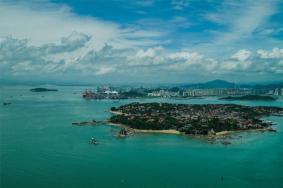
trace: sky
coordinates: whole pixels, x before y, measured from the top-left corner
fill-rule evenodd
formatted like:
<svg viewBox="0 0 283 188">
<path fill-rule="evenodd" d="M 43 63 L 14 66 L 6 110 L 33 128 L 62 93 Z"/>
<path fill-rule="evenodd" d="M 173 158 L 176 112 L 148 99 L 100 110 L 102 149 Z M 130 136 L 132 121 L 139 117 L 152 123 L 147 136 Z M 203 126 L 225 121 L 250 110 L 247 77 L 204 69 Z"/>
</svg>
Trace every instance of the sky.
<svg viewBox="0 0 283 188">
<path fill-rule="evenodd" d="M 201 0 L 74 0 L 33 0 L 29 1 L 13 0 L 0 0 L 0 82 L 31 83 L 41 82 L 48 83 L 172 83 L 194 83 L 217 79 L 222 79 L 235 82 L 256 82 L 283 81 L 283 0 Z"/>
</svg>

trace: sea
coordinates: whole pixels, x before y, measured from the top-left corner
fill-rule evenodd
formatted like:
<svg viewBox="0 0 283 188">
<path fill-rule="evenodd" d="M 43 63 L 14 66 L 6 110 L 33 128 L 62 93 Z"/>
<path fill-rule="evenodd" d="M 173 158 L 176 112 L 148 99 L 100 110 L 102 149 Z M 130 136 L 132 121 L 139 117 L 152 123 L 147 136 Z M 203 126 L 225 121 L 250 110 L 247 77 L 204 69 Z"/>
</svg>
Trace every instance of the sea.
<svg viewBox="0 0 283 188">
<path fill-rule="evenodd" d="M 0 188 L 9 188 L 119 188 L 207 188 L 283 188 L 283 117 L 273 116 L 264 118 L 273 122 L 277 132 L 242 132 L 233 134 L 230 139 L 232 144 L 224 145 L 219 142 L 211 143 L 206 140 L 183 135 L 155 134 L 139 134 L 123 138 L 114 137 L 119 128 L 107 125 L 89 126 L 74 126 L 72 122 L 99 120 L 104 120 L 110 117 L 109 109 L 114 106 L 135 102 L 160 102 L 194 104 L 206 104 L 231 103 L 254 106 L 276 106 L 283 107 L 283 99 L 280 98 L 276 101 L 261 102 L 257 101 L 226 101 L 218 100 L 215 96 L 201 99 L 170 99 L 166 98 L 158 99 L 106 100 L 86 100 L 81 97 L 81 93 L 87 86 L 51 86 L 59 92 L 32 92 L 28 90 L 36 86 L 7 86 L 0 86 Z M 89 143 L 93 136 L 98 142 L 98 146 Z M 9 105 L 2 105 L 3 101 L 12 103 Z"/>
</svg>

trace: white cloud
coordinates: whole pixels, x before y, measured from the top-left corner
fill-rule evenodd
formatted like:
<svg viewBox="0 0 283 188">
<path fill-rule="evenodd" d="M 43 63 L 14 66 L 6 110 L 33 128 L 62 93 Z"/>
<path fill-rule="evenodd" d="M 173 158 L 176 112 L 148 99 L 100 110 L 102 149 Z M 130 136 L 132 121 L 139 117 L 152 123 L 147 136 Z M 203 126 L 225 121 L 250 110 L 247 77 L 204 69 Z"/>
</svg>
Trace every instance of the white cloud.
<svg viewBox="0 0 283 188">
<path fill-rule="evenodd" d="M 13 5 L 6 3 L 0 3 L 0 10 L 1 14 L 0 21 L 0 36 L 5 36 L 10 35 L 17 38 L 26 38 L 30 40 L 32 44 L 38 45 L 43 44 L 50 43 L 54 43 L 58 41 L 63 37 L 67 36 L 70 32 L 75 31 L 89 35 L 94 36 L 99 36 L 99 41 L 98 39 L 97 44 L 102 43 L 109 40 L 114 37 L 118 37 L 119 35 L 118 25 L 110 23 L 105 23 L 96 19 L 85 17 L 79 17 L 75 15 L 68 9 L 64 7 L 58 7 L 54 5 L 49 5 L 52 7 L 44 10 L 38 9 L 32 9 L 31 5 L 21 4 L 17 4 Z"/>
<path fill-rule="evenodd" d="M 171 3 L 173 7 L 173 9 L 178 10 L 182 10 L 189 6 L 190 2 L 189 4 L 189 0 L 172 0 Z"/>
<path fill-rule="evenodd" d="M 283 70 L 283 63 L 282 65 L 283 57 L 283 49 L 275 48 L 271 50 L 258 50 L 255 52 L 253 52 L 245 50 L 240 50 L 231 56 L 231 58 L 224 60 L 221 64 L 221 68 L 220 70 L 226 71 L 246 73 L 273 74 L 271 73 L 278 74 L 282 74 Z"/>
<path fill-rule="evenodd" d="M 142 49 L 119 49 L 107 44 L 102 48 L 98 50 L 85 48 L 85 45 L 76 45 L 76 50 L 68 50 L 73 48 L 74 44 L 80 43 L 79 40 L 88 43 L 80 38 L 85 34 L 76 34 L 75 38 L 72 33 L 75 40 L 70 40 L 65 37 L 60 40 L 65 41 L 57 44 L 49 44 L 49 46 L 62 46 L 66 49 L 54 54 L 53 51 L 46 50 L 46 45 L 39 46 L 35 46 L 31 44 L 26 40 L 15 39 L 10 37 L 1 38 L 0 47 L 0 66 L 1 76 L 10 78 L 20 76 L 28 77 L 32 78 L 44 75 L 50 77 L 62 75 L 77 76 L 90 76 L 94 78 L 97 76 L 122 74 L 134 79 L 138 75 L 156 75 L 165 76 L 168 72 L 172 71 L 176 72 L 176 75 L 187 73 L 195 74 L 196 73 L 208 75 L 219 74 L 251 74 L 255 73 L 266 74 L 283 74 L 283 49 L 277 48 L 270 50 L 258 50 L 254 52 L 242 49 L 233 54 L 227 59 L 215 59 L 193 51 L 182 50 L 173 52 L 160 46 Z M 80 54 L 77 58 L 75 55 L 81 50 L 85 50 L 85 52 Z"/>
<path fill-rule="evenodd" d="M 178 52 L 170 54 L 169 58 L 177 60 L 191 60 L 193 61 L 202 59 L 203 57 L 202 55 L 196 52 L 192 52 L 183 51 L 179 52 Z"/>
<path fill-rule="evenodd" d="M 154 48 L 150 48 L 146 50 L 144 50 L 142 49 L 137 52 L 136 55 L 137 58 L 140 58 L 153 57 L 156 55 L 156 50 Z"/>
<path fill-rule="evenodd" d="M 224 1 L 218 11 L 214 12 L 208 12 L 204 17 L 212 22 L 216 23 L 227 28 L 226 31 L 222 31 L 217 34 L 216 43 L 225 44 L 232 41 L 241 40 L 246 40 L 251 37 L 251 36 L 259 27 L 264 27 L 268 20 L 270 16 L 274 15 L 277 11 L 276 6 L 278 1 L 274 0 L 269 1 Z"/>
<path fill-rule="evenodd" d="M 136 4 L 140 6 L 147 7 L 149 7 L 153 5 L 155 1 L 153 0 L 136 0 Z"/>
<path fill-rule="evenodd" d="M 55 43 L 62 39 L 61 43 L 68 42 L 73 39 L 69 38 L 61 39 L 72 32 L 83 33 L 87 36 L 91 37 L 90 43 L 92 47 L 97 49 L 103 47 L 106 42 L 116 47 L 120 47 L 121 48 L 148 45 L 148 41 L 138 40 L 139 38 L 143 38 L 150 37 L 151 42 L 154 43 L 156 38 L 162 33 L 148 30 L 135 29 L 135 32 L 129 32 L 133 28 L 125 28 L 118 24 L 97 19 L 93 17 L 81 16 L 74 14 L 70 8 L 66 6 L 53 4 L 46 1 L 40 2 L 34 1 L 36 2 L 27 3 L 20 2 L 14 3 L 0 2 L 0 10 L 1 14 L 0 19 L 0 37 L 10 36 L 22 39 L 27 39 L 34 45 L 40 45 L 50 43 Z M 129 39 L 134 37 L 138 39 L 133 42 Z"/>
<path fill-rule="evenodd" d="M 116 70 L 112 67 L 102 67 L 98 68 L 98 70 L 96 72 L 97 75 L 102 75 L 110 73 L 115 71 Z"/>
<path fill-rule="evenodd" d="M 91 39 L 91 37 L 85 34 L 74 32 L 72 32 L 69 36 L 65 37 L 62 38 L 60 44 L 51 44 L 43 45 L 42 49 L 44 49 L 50 54 L 54 54 L 64 52 L 69 52 L 74 51 L 80 48 L 85 46 L 87 42 Z"/>
<path fill-rule="evenodd" d="M 121 75 L 134 81 L 138 77 L 159 77 L 169 81 L 168 75 L 178 78 L 182 75 L 206 75 L 210 76 L 235 74 L 240 76 L 247 75 L 261 75 L 273 75 L 277 78 L 283 74 L 283 50 L 278 44 L 278 48 L 260 50 L 242 49 L 240 45 L 235 47 L 241 39 L 246 39 L 256 30 L 264 24 L 267 18 L 275 12 L 273 1 L 269 4 L 254 2 L 250 1 L 242 6 L 235 2 L 237 10 L 233 9 L 231 13 L 221 11 L 207 16 L 208 19 L 228 28 L 226 32 L 215 32 L 216 39 L 209 48 L 221 52 L 230 46 L 239 50 L 232 50 L 228 55 L 216 57 L 201 53 L 197 48 L 173 50 L 165 47 L 168 41 L 160 39 L 175 29 L 187 27 L 191 25 L 186 17 L 176 16 L 169 20 L 153 19 L 140 20 L 139 26 L 123 26 L 91 17 L 79 16 L 73 13 L 69 7 L 56 5 L 44 1 L 46 8 L 36 8 L 30 3 L 19 3 L 15 4 L 0 2 L 0 78 L 15 79 L 23 78 L 32 79 L 44 76 L 46 80 L 53 78 L 62 78 L 66 79 L 75 78 L 81 79 L 86 77 L 94 79 L 105 76 L 115 76 L 119 79 Z M 174 0 L 176 8 L 180 10 L 188 6 L 188 1 L 183 1 L 179 4 Z M 223 7 L 233 6 L 226 2 Z M 218 44 L 223 44 L 221 49 Z M 159 30 L 152 29 L 159 28 Z"/>
<path fill-rule="evenodd" d="M 241 50 L 240 50 L 231 56 L 232 59 L 235 59 L 239 61 L 244 61 L 248 59 L 251 55 L 251 52 L 247 50 L 243 50 L 245 49 Z"/>
<path fill-rule="evenodd" d="M 272 51 L 260 50 L 257 51 L 257 52 L 261 58 L 265 59 L 274 58 L 283 58 L 283 49 L 275 48 L 273 48 Z"/>
<path fill-rule="evenodd" d="M 164 52 L 164 48 L 160 46 L 156 46 L 158 47 L 154 47 L 146 49 L 140 49 L 133 53 L 127 55 L 127 64 L 130 66 L 143 66 L 156 65 L 160 64 L 165 63 L 163 54 Z"/>
</svg>

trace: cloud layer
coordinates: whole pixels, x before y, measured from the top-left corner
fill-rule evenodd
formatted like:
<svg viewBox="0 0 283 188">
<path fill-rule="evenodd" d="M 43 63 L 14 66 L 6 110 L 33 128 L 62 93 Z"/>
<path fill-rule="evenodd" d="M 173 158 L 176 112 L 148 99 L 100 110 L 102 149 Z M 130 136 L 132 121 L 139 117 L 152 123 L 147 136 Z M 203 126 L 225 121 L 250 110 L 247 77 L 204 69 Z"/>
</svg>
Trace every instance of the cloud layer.
<svg viewBox="0 0 283 188">
<path fill-rule="evenodd" d="M 6 1 L 0 2 L 0 80 L 29 81 L 42 80 L 51 81 L 110 82 L 196 82 L 219 78 L 237 81 L 281 80 L 283 75 L 283 61 L 282 30 L 280 23 L 276 21 L 276 15 L 280 14 L 279 1 L 227 1 L 201 4 L 194 1 L 168 1 L 169 7 L 161 7 L 157 10 L 155 6 L 160 5 L 159 1 L 153 0 L 128 3 L 128 7 L 133 7 L 137 15 L 144 15 L 129 23 L 106 20 L 86 14 L 78 15 L 71 7 L 64 4 L 57 4 L 47 1 L 27 3 L 23 1 Z M 159 14 L 166 14 L 165 16 L 152 17 Z M 154 14 L 149 15 L 150 10 L 154 10 Z M 119 10 L 117 6 L 117 14 L 122 14 Z M 192 14 L 187 10 L 194 10 Z M 200 11 L 195 9 L 201 7 Z"/>
<path fill-rule="evenodd" d="M 148 78 L 158 76 L 162 82 L 167 82 L 171 81 L 165 77 L 169 74 L 182 75 L 188 75 L 188 79 L 192 75 L 197 74 L 209 77 L 217 76 L 228 76 L 232 74 L 244 77 L 250 75 L 271 75 L 278 77 L 283 76 L 283 49 L 275 48 L 268 50 L 259 49 L 255 51 L 251 51 L 242 49 L 221 60 L 212 58 L 196 52 L 186 50 L 182 50 L 173 52 L 160 46 L 141 49 L 137 49 L 127 48 L 121 49 L 108 45 L 98 50 L 86 47 L 91 38 L 88 35 L 80 33 L 72 33 L 68 36 L 62 38 L 58 44 L 46 44 L 38 46 L 31 45 L 27 40 L 11 38 L 12 37 L 1 38 L 0 43 L 0 57 L 2 77 L 10 77 L 15 79 L 23 77 L 32 78 L 65 78 L 78 77 L 89 78 L 93 80 L 102 76 L 107 77 L 116 77 L 120 76 L 123 79 L 129 79 L 132 81 L 141 81 L 137 75 L 142 75 Z"/>
</svg>

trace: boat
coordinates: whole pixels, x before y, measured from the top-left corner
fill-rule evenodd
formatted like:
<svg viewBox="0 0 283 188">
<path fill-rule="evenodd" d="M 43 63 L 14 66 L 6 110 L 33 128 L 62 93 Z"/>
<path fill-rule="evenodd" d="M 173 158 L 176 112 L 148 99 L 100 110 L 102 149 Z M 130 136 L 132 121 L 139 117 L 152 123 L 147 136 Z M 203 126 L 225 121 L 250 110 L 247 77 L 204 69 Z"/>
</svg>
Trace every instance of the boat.
<svg viewBox="0 0 283 188">
<path fill-rule="evenodd" d="M 82 94 L 82 97 L 88 99 L 92 99 L 93 98 L 93 94 L 95 94 L 90 90 L 86 89 Z"/>
<path fill-rule="evenodd" d="M 91 138 L 90 144 L 92 144 L 97 145 L 98 143 L 96 139 L 95 138 Z"/>
</svg>

